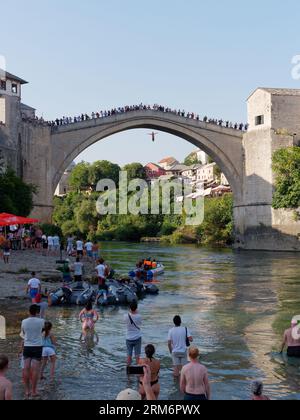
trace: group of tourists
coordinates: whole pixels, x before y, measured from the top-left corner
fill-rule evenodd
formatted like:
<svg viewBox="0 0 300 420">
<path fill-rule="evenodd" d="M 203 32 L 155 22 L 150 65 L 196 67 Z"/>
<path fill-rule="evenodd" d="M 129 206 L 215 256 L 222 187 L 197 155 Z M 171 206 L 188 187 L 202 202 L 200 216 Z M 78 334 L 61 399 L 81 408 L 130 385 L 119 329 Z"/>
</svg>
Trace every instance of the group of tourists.
<svg viewBox="0 0 300 420">
<path fill-rule="evenodd" d="M 85 257 L 90 262 L 99 260 L 100 255 L 100 246 L 98 242 L 93 242 L 89 240 L 84 241 L 80 238 L 75 238 L 72 236 L 67 237 L 67 244 L 66 251 L 69 257 L 74 256 L 81 259 Z"/>
<path fill-rule="evenodd" d="M 11 251 L 18 251 L 31 249 L 44 252 L 48 250 L 54 254 L 59 252 L 60 248 L 60 239 L 58 235 L 48 236 L 45 234 L 39 226 L 34 226 L 34 225 L 28 228 L 24 226 L 10 226 L 8 232 L 4 231 L 0 232 L 0 249 L 3 253 L 3 257 L 10 256 Z"/>
<path fill-rule="evenodd" d="M 238 123 L 233 123 L 229 121 L 224 121 L 221 119 L 211 119 L 206 116 L 201 120 L 199 114 L 192 112 L 187 112 L 183 109 L 175 109 L 156 104 L 152 106 L 141 103 L 140 105 L 126 106 L 120 107 L 109 110 L 93 112 L 90 114 L 85 113 L 72 117 L 67 117 L 65 116 L 49 122 L 47 124 L 53 127 L 68 125 L 91 120 L 107 118 L 113 116 L 130 112 L 139 111 L 155 111 L 164 113 L 173 114 L 185 118 L 197 121 L 200 121 L 211 124 L 216 124 L 224 127 L 242 131 L 248 131 L 248 124 Z"/>
<path fill-rule="evenodd" d="M 61 251 L 65 251 L 69 257 L 73 257 L 86 258 L 89 262 L 96 261 L 100 256 L 100 249 L 99 244 L 88 240 L 84 241 L 80 238 L 76 238 L 72 236 L 68 236 L 66 240 L 62 239 L 58 234 L 46 235 L 39 226 L 31 226 L 28 230 L 23 226 L 11 226 L 9 232 L 4 233 L 4 231 L 0 232 L 0 255 L 2 255 L 5 264 L 9 264 L 12 251 L 30 250 L 35 250 L 42 253 L 45 256 L 58 256 Z"/>
</svg>

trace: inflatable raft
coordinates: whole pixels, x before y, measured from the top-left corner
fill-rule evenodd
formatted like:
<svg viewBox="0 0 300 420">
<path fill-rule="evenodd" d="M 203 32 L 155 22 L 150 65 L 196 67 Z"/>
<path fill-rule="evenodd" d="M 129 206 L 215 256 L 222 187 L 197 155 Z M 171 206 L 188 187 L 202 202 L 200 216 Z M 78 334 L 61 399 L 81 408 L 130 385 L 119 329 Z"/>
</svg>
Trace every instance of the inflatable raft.
<svg viewBox="0 0 300 420">
<path fill-rule="evenodd" d="M 136 269 L 130 272 L 129 275 L 132 278 L 144 279 L 146 281 L 150 281 L 154 278 L 164 274 L 165 270 L 165 268 L 163 264 L 159 263 L 157 264 L 157 268 L 149 270 L 146 270 Z"/>
<path fill-rule="evenodd" d="M 52 305 L 55 306 L 66 304 L 66 305 L 71 304 L 82 306 L 86 305 L 89 301 L 95 299 L 95 292 L 91 285 L 85 282 L 81 285 L 76 284 L 78 283 L 73 283 L 62 287 L 54 291 L 50 295 Z"/>
</svg>

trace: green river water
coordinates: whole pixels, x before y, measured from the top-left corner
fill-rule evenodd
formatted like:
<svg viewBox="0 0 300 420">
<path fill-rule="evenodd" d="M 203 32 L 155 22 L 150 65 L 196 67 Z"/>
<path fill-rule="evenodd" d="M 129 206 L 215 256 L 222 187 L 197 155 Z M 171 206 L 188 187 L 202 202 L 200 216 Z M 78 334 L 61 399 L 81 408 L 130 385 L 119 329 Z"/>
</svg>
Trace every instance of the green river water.
<svg viewBox="0 0 300 420">
<path fill-rule="evenodd" d="M 212 250 L 187 246 L 166 247 L 158 244 L 115 244 L 104 244 L 104 256 L 118 271 L 126 273 L 133 267 L 138 259 L 151 255 L 166 265 L 166 274 L 161 278 L 159 296 L 148 297 L 140 303 L 140 311 L 143 317 L 143 344 L 152 343 L 156 345 L 158 358 L 162 361 L 161 380 L 161 399 L 181 399 L 177 383 L 172 378 L 172 364 L 167 347 L 167 336 L 174 315 L 180 314 L 184 322 L 192 331 L 196 343 L 201 349 L 203 363 L 207 366 L 212 386 L 212 399 L 249 399 L 251 380 L 262 379 L 265 384 L 265 393 L 273 399 L 300 399 L 300 361 L 290 360 L 278 354 L 284 330 L 289 327 L 291 318 L 300 312 L 300 267 L 298 254 L 253 252 L 245 253 L 235 253 L 230 250 Z M 90 347 L 80 343 L 80 324 L 78 320 L 79 308 L 51 308 L 47 315 L 55 325 L 54 331 L 59 343 L 57 379 L 54 384 L 44 383 L 44 397 L 50 399 L 114 399 L 121 389 L 137 386 L 134 378 L 127 379 L 125 369 L 126 351 L 123 318 L 127 308 L 107 308 L 100 311 L 100 322 L 96 325 L 100 343 Z M 14 382 L 16 397 L 22 399 L 22 387 L 20 383 L 20 371 L 16 353 L 18 337 L 10 337 L 4 350 L 12 357 L 11 376 Z"/>
</svg>

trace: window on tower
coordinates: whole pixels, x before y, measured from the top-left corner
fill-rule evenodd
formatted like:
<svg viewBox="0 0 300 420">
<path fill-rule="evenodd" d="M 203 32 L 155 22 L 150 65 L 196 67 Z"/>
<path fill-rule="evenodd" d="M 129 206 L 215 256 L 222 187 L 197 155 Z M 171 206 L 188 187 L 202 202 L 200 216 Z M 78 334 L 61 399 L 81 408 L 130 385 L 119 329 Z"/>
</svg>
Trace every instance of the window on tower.
<svg viewBox="0 0 300 420">
<path fill-rule="evenodd" d="M 264 123 L 264 115 L 259 115 L 261 116 L 257 116 L 255 119 L 255 124 L 256 126 L 263 125 Z"/>
<path fill-rule="evenodd" d="M 1 80 L 0 83 L 0 89 L 6 91 L 6 81 L 5 80 Z"/>
<path fill-rule="evenodd" d="M 17 94 L 18 92 L 18 85 L 16 83 L 12 83 L 12 92 L 13 94 Z"/>
</svg>

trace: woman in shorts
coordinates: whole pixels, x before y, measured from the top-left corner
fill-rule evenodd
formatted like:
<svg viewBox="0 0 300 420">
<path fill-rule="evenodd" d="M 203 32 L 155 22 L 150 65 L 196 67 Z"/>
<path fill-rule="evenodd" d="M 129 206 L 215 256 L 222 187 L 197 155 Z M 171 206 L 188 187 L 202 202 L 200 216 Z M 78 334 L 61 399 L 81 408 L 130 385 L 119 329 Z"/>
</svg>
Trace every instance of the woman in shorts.
<svg viewBox="0 0 300 420">
<path fill-rule="evenodd" d="M 50 372 L 51 380 L 53 380 L 55 375 L 56 357 L 56 340 L 52 333 L 51 334 L 52 327 L 52 323 L 50 322 L 45 322 L 45 326 L 43 336 L 43 349 L 42 358 L 41 375 L 41 379 L 45 379 L 44 376 L 44 371 L 49 360 L 50 360 Z"/>
</svg>

